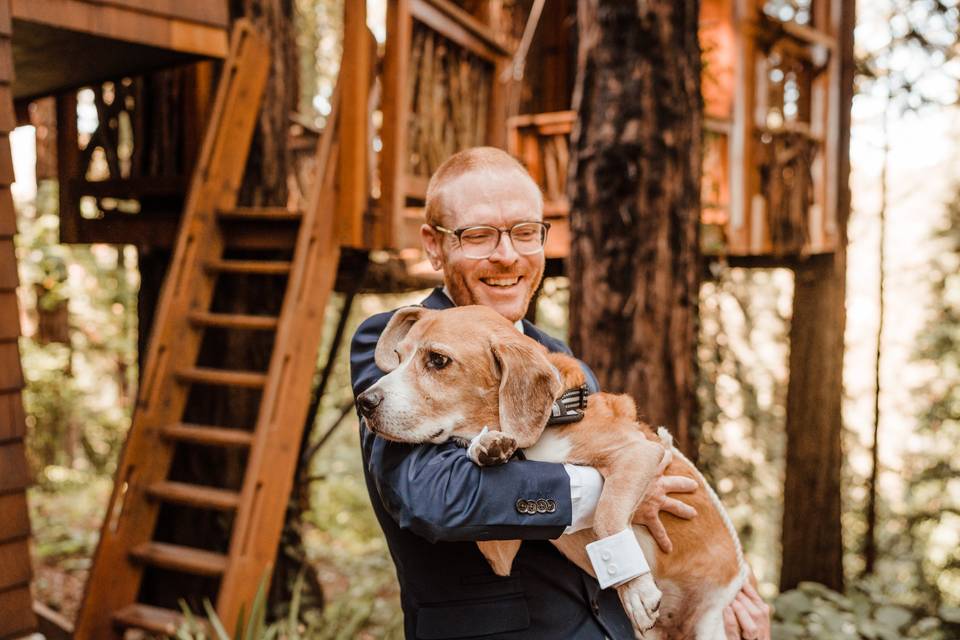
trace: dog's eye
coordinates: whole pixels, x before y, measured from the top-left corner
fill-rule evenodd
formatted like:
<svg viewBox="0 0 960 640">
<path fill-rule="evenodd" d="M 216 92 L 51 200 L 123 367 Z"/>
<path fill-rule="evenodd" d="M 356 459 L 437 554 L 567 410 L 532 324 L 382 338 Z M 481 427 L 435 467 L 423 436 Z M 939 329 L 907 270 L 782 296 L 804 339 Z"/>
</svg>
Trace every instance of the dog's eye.
<svg viewBox="0 0 960 640">
<path fill-rule="evenodd" d="M 450 358 L 442 354 L 435 352 L 429 352 L 427 358 L 427 363 L 429 367 L 436 369 L 442 369 L 450 363 Z"/>
</svg>

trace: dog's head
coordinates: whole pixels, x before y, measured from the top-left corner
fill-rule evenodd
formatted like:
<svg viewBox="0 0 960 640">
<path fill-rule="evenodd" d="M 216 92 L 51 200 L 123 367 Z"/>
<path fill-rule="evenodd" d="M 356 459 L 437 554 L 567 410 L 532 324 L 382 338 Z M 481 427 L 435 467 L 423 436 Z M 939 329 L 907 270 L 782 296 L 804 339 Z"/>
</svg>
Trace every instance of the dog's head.
<svg viewBox="0 0 960 640">
<path fill-rule="evenodd" d="M 387 374 L 357 398 L 357 406 L 372 431 L 390 440 L 413 443 L 425 442 L 440 443 L 454 437 L 472 437 L 486 425 L 516 439 L 520 448 L 536 443 L 549 415 L 553 400 L 562 392 L 561 382 L 556 370 L 547 359 L 545 347 L 520 333 L 508 320 L 485 306 L 465 306 L 440 311 L 408 306 L 396 312 L 381 335 L 375 351 L 376 364 Z"/>
</svg>

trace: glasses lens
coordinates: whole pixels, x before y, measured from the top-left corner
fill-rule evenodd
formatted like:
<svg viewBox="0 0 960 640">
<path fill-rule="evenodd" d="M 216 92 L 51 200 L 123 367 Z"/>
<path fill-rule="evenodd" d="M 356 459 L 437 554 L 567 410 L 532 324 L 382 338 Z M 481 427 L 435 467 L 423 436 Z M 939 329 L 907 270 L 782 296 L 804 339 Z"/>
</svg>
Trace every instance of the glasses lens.
<svg viewBox="0 0 960 640">
<path fill-rule="evenodd" d="M 495 250 L 499 237 L 499 231 L 491 227 L 472 227 L 463 230 L 460 236 L 460 241 L 462 249 L 467 257 L 474 258 L 484 258 L 489 256 Z"/>
<path fill-rule="evenodd" d="M 541 250 L 544 244 L 546 235 L 546 229 L 544 225 L 536 222 L 518 224 L 511 229 L 510 237 L 516 251 L 521 254 L 527 255 L 535 253 Z"/>
</svg>

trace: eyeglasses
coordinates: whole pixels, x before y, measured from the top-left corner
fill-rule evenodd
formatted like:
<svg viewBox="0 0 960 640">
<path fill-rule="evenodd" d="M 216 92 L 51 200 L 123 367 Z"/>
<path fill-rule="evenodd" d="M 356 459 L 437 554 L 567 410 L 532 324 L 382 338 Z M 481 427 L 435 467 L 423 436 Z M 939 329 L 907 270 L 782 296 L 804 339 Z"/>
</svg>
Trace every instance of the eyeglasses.
<svg viewBox="0 0 960 640">
<path fill-rule="evenodd" d="M 521 255 L 531 255 L 542 252 L 550 225 L 546 222 L 520 222 L 508 228 L 501 228 L 485 225 L 470 226 L 451 230 L 438 225 L 430 225 L 436 230 L 456 238 L 459 246 L 464 253 L 465 257 L 472 259 L 485 259 L 490 257 L 499 246 L 502 234 L 507 233 L 510 237 L 514 250 Z"/>
</svg>

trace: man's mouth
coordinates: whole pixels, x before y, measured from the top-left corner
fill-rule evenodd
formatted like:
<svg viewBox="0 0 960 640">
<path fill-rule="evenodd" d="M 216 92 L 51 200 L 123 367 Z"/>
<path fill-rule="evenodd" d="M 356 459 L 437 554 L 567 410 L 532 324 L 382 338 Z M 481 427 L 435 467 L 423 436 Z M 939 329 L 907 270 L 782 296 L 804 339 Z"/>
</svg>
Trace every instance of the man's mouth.
<svg viewBox="0 0 960 640">
<path fill-rule="evenodd" d="M 480 278 L 481 281 L 488 286 L 502 288 L 508 288 L 517 285 L 524 276 L 512 276 L 508 277 L 502 276 L 498 277 L 488 277 Z"/>
</svg>

